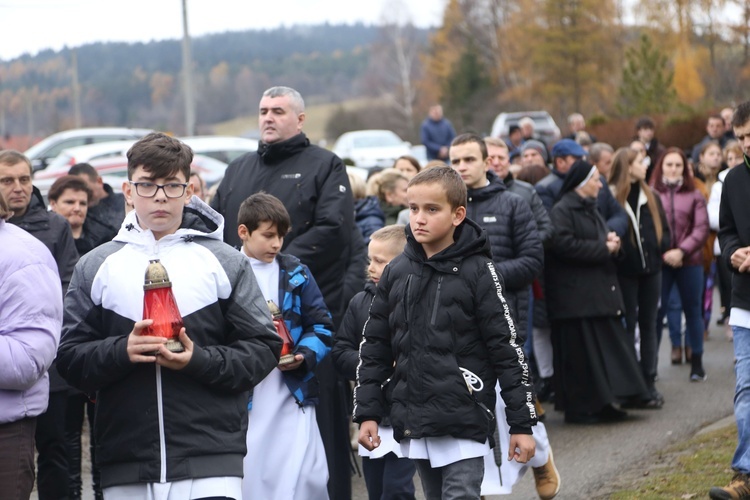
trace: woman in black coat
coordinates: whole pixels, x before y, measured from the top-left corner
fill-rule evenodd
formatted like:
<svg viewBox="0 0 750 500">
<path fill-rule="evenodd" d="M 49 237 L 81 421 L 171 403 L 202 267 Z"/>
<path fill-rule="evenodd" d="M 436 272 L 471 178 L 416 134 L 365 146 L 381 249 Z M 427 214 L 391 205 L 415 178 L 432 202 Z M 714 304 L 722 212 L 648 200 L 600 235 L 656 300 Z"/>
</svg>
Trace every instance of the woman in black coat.
<svg viewBox="0 0 750 500">
<path fill-rule="evenodd" d="M 565 421 L 573 423 L 592 423 L 623 420 L 627 413 L 612 406 L 617 400 L 647 397 L 648 392 L 637 361 L 633 344 L 629 342 L 621 317 L 624 312 L 623 301 L 618 282 L 615 259 L 620 247 L 620 238 L 608 230 L 605 222 L 597 211 L 596 198 L 602 184 L 595 167 L 584 161 L 577 161 L 566 177 L 559 199 L 550 213 L 554 231 L 546 272 L 548 311 L 551 320 L 556 380 L 556 406 L 565 410 Z"/>
<path fill-rule="evenodd" d="M 654 194 L 645 182 L 648 167 L 635 150 L 627 147 L 618 149 L 614 156 L 610 179 L 610 186 L 616 199 L 626 211 L 630 221 L 628 233 L 622 241 L 623 258 L 618 261 L 618 276 L 625 304 L 625 322 L 630 341 L 635 345 L 636 324 L 640 331 L 640 367 L 649 390 L 649 399 L 630 401 L 625 406 L 656 409 L 663 407 L 664 399 L 655 387 L 658 353 L 657 330 L 657 312 L 662 290 L 661 280 L 662 256 L 670 247 L 670 233 L 667 219 L 658 196 Z"/>
</svg>

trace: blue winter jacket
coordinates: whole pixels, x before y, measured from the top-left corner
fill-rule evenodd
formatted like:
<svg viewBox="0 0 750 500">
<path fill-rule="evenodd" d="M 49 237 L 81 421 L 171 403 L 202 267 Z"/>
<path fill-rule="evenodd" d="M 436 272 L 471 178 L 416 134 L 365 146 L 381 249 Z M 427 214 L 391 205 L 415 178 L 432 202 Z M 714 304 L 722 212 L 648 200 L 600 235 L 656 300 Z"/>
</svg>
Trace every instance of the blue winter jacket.
<svg viewBox="0 0 750 500">
<path fill-rule="evenodd" d="M 299 368 L 295 370 L 282 372 L 284 381 L 299 406 L 316 404 L 318 400 L 318 383 L 314 373 L 317 366 L 331 351 L 333 325 L 332 318 L 318 286 L 309 269 L 294 256 L 280 253 L 276 256 L 280 266 L 279 283 L 279 297 L 277 303 L 281 305 L 282 315 L 291 334 L 294 344 L 294 354 L 302 354 L 305 360 Z M 252 409 L 252 395 L 248 407 Z"/>
<path fill-rule="evenodd" d="M 366 245 L 370 240 L 370 236 L 376 231 L 384 226 L 386 217 L 381 208 L 377 197 L 373 196 L 369 196 L 362 199 L 356 200 L 354 205 L 355 211 L 355 222 L 359 229 Z"/>
<path fill-rule="evenodd" d="M 422 123 L 420 131 L 421 140 L 426 149 L 427 156 L 428 160 L 439 159 L 438 154 L 441 147 L 448 147 L 456 136 L 455 129 L 449 120 L 445 118 L 435 121 L 428 117 Z"/>
</svg>

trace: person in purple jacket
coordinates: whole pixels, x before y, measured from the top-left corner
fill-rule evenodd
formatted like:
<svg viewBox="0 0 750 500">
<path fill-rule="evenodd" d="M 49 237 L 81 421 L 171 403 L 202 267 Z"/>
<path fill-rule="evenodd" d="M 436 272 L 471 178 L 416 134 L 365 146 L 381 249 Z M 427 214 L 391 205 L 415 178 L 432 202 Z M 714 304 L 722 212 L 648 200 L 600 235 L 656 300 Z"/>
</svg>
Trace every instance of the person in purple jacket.
<svg viewBox="0 0 750 500">
<path fill-rule="evenodd" d="M 34 439 L 37 416 L 46 411 L 49 394 L 49 380 L 47 372 L 55 357 L 60 337 L 62 318 L 62 292 L 60 279 L 55 261 L 45 245 L 22 229 L 4 221 L 12 215 L 4 198 L 0 193 L 0 264 L 0 486 L 0 499 L 28 499 L 34 486 Z"/>
<path fill-rule="evenodd" d="M 706 200 L 696 187 L 685 154 L 678 148 L 668 148 L 660 158 L 655 168 L 651 181 L 652 187 L 660 198 L 669 225 L 671 242 L 670 247 L 662 256 L 664 265 L 662 269 L 662 297 L 657 319 L 657 342 L 660 342 L 662 324 L 673 285 L 677 286 L 686 320 L 686 334 L 685 345 L 692 348 L 690 380 L 695 382 L 706 381 L 706 374 L 702 364 L 703 344 L 703 318 L 702 305 L 703 283 L 702 249 L 708 237 L 709 230 Z M 682 353 L 682 341 L 678 331 L 677 336 L 671 338 L 673 352 Z"/>
</svg>

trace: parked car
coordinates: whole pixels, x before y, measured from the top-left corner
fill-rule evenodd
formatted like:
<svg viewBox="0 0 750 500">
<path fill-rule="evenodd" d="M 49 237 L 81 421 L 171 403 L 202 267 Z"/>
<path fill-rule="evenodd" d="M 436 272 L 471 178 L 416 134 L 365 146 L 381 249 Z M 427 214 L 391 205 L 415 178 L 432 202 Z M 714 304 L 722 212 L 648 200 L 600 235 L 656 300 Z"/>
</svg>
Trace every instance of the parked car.
<svg viewBox="0 0 750 500">
<path fill-rule="evenodd" d="M 517 125 L 522 118 L 527 116 L 534 120 L 534 130 L 546 143 L 550 147 L 561 138 L 561 133 L 559 128 L 550 114 L 546 111 L 523 111 L 521 112 L 500 113 L 496 118 L 492 126 L 491 136 L 506 139 L 508 138 L 508 130 L 511 125 Z"/>
<path fill-rule="evenodd" d="M 64 149 L 96 143 L 125 140 L 137 140 L 153 130 L 116 127 L 102 127 L 100 128 L 81 128 L 68 130 L 51 135 L 26 150 L 24 154 L 30 159 L 34 171 L 46 169 L 49 161 L 59 155 Z"/>
<path fill-rule="evenodd" d="M 66 172 L 74 165 L 78 163 L 88 163 L 94 160 L 111 157 L 116 157 L 125 156 L 130 147 L 135 143 L 136 139 L 95 143 L 87 145 L 68 148 L 62 150 L 58 156 L 49 161 L 47 166 L 44 170 L 35 172 L 34 180 L 47 178 L 51 176 L 57 177 L 56 173 L 60 171 Z"/>
<path fill-rule="evenodd" d="M 385 167 L 391 167 L 398 157 L 411 154 L 411 143 L 402 140 L 395 132 L 387 130 L 362 130 L 344 133 L 335 142 L 333 152 L 341 158 L 347 164 L 362 168 Z"/>
<path fill-rule="evenodd" d="M 227 164 L 239 157 L 249 152 L 257 151 L 258 145 L 257 140 L 231 136 L 194 136 L 178 138 L 190 147 L 194 153 L 214 158 Z"/>
<path fill-rule="evenodd" d="M 122 182 L 127 180 L 127 158 L 123 155 L 96 159 L 89 162 L 95 169 L 116 191 L 120 191 Z M 199 173 L 209 188 L 221 180 L 228 165 L 211 157 L 195 154 L 190 169 Z M 67 174 L 68 168 L 47 172 L 41 172 L 34 180 L 34 186 L 38 188 L 46 201 L 49 189 L 56 179 Z"/>
</svg>

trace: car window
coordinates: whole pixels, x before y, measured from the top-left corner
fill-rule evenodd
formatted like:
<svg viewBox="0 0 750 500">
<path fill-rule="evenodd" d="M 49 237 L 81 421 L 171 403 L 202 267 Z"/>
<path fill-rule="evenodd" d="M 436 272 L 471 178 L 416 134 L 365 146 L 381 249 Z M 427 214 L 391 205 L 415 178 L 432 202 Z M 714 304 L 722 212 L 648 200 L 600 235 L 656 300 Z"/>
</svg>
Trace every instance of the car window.
<svg viewBox="0 0 750 500">
<path fill-rule="evenodd" d="M 381 135 L 378 135 L 355 137 L 353 141 L 353 147 L 357 148 L 382 147 L 397 146 L 401 144 L 401 142 L 397 136 L 388 134 Z"/>
<path fill-rule="evenodd" d="M 552 124 L 548 117 L 542 116 L 531 116 L 532 120 L 533 120 L 535 125 L 535 129 L 542 129 L 546 130 L 552 128 Z M 517 125 L 522 117 L 517 118 L 509 118 L 506 120 L 505 127 L 506 129 L 512 125 Z"/>
<path fill-rule="evenodd" d="M 244 155 L 248 153 L 248 151 L 246 150 L 239 150 L 235 151 L 225 151 L 226 156 L 226 160 L 221 158 L 216 158 L 226 163 L 229 163 L 239 157 Z"/>
<path fill-rule="evenodd" d="M 93 137 L 91 141 L 85 144 L 98 143 L 117 141 L 132 140 L 136 139 L 136 137 L 132 135 L 114 135 L 112 136 L 99 136 Z"/>
<path fill-rule="evenodd" d="M 43 154 L 42 158 L 53 158 L 59 155 L 61 151 L 68 148 L 80 146 L 88 144 L 87 139 L 91 139 L 86 137 L 77 137 L 73 138 L 67 139 L 57 143 L 51 147 Z"/>
</svg>

